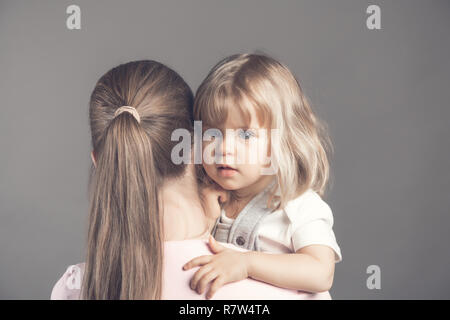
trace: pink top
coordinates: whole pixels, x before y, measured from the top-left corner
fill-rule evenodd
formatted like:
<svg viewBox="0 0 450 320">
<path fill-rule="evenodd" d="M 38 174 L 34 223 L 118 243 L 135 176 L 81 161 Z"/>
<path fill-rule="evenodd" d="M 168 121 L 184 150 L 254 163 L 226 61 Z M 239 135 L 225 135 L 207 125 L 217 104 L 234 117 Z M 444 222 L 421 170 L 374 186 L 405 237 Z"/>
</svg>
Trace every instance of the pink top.
<svg viewBox="0 0 450 320">
<path fill-rule="evenodd" d="M 196 267 L 186 271 L 182 270 L 182 266 L 188 261 L 197 256 L 212 254 L 205 240 L 193 239 L 195 240 L 167 241 L 164 244 L 164 259 L 163 290 L 162 299 L 171 300 L 204 300 L 206 292 L 201 295 L 192 290 L 189 285 L 190 280 L 198 268 Z M 281 288 L 258 281 L 249 278 L 241 281 L 227 284 L 220 288 L 212 298 L 214 300 L 228 300 L 232 299 L 237 300 L 332 300 L 328 291 L 319 293 L 311 293 Z M 75 300 L 79 299 L 81 281 L 84 271 L 84 263 L 69 266 L 66 271 L 54 286 L 51 295 L 51 300 Z M 246 251 L 231 244 L 225 243 L 221 244 L 232 249 L 242 251 Z"/>
</svg>

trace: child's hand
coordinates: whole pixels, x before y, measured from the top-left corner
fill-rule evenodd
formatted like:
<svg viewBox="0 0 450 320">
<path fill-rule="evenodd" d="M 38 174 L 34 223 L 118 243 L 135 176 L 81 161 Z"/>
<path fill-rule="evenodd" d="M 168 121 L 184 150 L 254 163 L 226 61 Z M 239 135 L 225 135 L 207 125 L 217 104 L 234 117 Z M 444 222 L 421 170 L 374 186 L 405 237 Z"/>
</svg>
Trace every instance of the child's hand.
<svg viewBox="0 0 450 320">
<path fill-rule="evenodd" d="M 182 269 L 187 270 L 196 266 L 201 266 L 191 280 L 190 284 L 192 289 L 197 291 L 197 293 L 202 294 L 205 290 L 209 282 L 212 282 L 211 286 L 206 298 L 209 299 L 214 295 L 216 291 L 226 283 L 238 281 L 248 278 L 248 259 L 244 252 L 241 252 L 226 248 L 218 243 L 211 235 L 208 242 L 211 249 L 215 254 L 196 257 L 184 265 Z"/>
</svg>

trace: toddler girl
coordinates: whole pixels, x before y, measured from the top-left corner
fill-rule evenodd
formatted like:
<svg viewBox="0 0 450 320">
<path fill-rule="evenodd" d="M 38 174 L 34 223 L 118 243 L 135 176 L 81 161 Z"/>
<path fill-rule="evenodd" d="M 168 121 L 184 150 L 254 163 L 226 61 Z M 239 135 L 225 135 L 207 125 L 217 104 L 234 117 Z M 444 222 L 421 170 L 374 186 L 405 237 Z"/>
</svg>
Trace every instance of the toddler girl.
<svg viewBox="0 0 450 320">
<path fill-rule="evenodd" d="M 191 281 L 191 288 L 202 294 L 210 283 L 206 298 L 210 298 L 224 284 L 249 277 L 282 287 L 311 292 L 328 291 L 332 286 L 335 264 L 343 259 L 333 231 L 333 216 L 329 206 L 322 198 L 329 178 L 329 164 L 327 154 L 330 144 L 323 126 L 313 112 L 306 99 L 299 84 L 288 68 L 268 56 L 252 54 L 242 54 L 228 57 L 217 64 L 210 72 L 197 91 L 194 104 L 194 118 L 201 121 L 203 132 L 203 162 L 199 169 L 199 177 L 205 186 L 219 186 L 228 192 L 215 207 L 210 205 L 210 215 L 218 217 L 208 243 L 215 255 L 197 257 L 185 264 L 184 269 L 200 266 Z M 252 251 L 240 252 L 226 248 L 217 242 L 228 242 Z M 215 190 L 215 187 L 208 187 L 203 190 Z"/>
</svg>

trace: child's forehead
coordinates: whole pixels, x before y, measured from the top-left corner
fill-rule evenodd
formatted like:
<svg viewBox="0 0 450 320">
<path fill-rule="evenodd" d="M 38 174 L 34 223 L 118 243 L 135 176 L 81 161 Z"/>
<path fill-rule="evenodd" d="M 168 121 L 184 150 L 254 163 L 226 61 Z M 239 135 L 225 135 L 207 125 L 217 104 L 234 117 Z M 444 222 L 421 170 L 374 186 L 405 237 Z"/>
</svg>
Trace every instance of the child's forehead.
<svg viewBox="0 0 450 320">
<path fill-rule="evenodd" d="M 228 113 L 228 116 L 224 124 L 225 128 L 259 128 L 261 125 L 258 120 L 257 112 L 254 107 L 246 107 L 244 111 L 237 107 L 236 110 L 229 110 L 232 111 Z"/>
<path fill-rule="evenodd" d="M 245 105 L 235 106 L 237 105 L 228 107 L 227 118 L 221 123 L 216 125 L 218 129 L 224 129 L 255 128 L 261 128 L 262 126 L 259 120 L 257 112 L 255 107 L 251 105 Z"/>
</svg>

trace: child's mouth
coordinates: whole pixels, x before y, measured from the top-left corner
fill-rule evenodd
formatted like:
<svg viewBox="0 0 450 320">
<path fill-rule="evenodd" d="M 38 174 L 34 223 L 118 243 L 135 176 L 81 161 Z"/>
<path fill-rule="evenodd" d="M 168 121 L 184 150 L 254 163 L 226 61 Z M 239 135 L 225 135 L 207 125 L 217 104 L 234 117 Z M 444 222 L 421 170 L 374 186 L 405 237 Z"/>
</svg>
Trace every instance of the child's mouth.
<svg viewBox="0 0 450 320">
<path fill-rule="evenodd" d="M 225 177 L 230 177 L 234 175 L 239 170 L 230 167 L 228 166 L 219 166 L 218 168 L 218 172 L 220 176 Z"/>
</svg>

